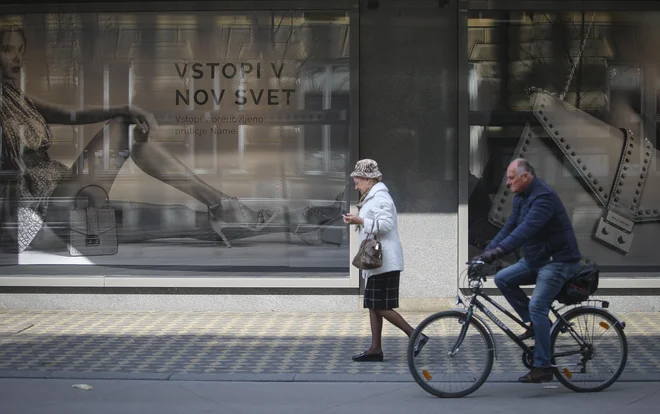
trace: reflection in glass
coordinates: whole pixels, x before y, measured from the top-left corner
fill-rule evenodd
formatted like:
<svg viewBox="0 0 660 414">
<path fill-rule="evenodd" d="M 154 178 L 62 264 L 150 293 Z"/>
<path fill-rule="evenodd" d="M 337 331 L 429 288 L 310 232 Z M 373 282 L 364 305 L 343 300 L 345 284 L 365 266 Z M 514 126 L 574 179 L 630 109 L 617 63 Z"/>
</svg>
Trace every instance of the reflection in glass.
<svg viewBox="0 0 660 414">
<path fill-rule="evenodd" d="M 638 266 L 641 270 L 658 271 L 660 267 L 656 254 L 649 249 L 660 227 L 660 217 L 653 212 L 660 211 L 660 191 L 656 191 L 655 160 L 648 162 L 657 145 L 657 68 L 647 64 L 655 52 L 646 46 L 660 37 L 649 13 L 633 12 L 558 12 L 546 13 L 490 11 L 471 12 L 468 24 L 468 87 L 470 112 L 469 211 L 470 255 L 476 255 L 497 232 L 500 225 L 493 217 L 493 202 L 507 191 L 502 185 L 506 168 L 514 154 L 524 154 L 536 168 L 538 175 L 558 191 L 572 218 L 583 256 L 603 266 L 621 267 Z M 621 177 L 629 179 L 621 184 L 621 195 L 637 184 L 633 179 L 642 175 L 643 194 L 636 195 L 633 189 L 624 214 L 630 222 L 630 229 L 620 230 L 622 243 L 595 232 L 616 206 L 602 197 L 612 192 L 614 200 Z M 534 101 L 539 96 L 555 96 L 569 110 L 560 118 L 552 118 L 552 110 L 540 115 Z M 525 127 L 538 136 L 526 142 L 523 133 Z"/>
<path fill-rule="evenodd" d="M 253 266 L 298 274 L 314 268 L 316 273 L 347 277 L 348 238 L 340 216 L 347 203 L 346 176 L 349 145 L 350 84 L 347 15 L 315 13 L 311 18 L 303 12 L 222 13 L 46 14 L 32 18 L 33 25 L 15 19 L 31 41 L 24 58 L 26 71 L 21 84 L 29 95 L 75 109 L 102 108 L 106 110 L 127 105 L 153 113 L 159 129 L 152 143 L 172 155 L 203 184 L 227 196 L 210 204 L 184 193 L 176 183 L 177 172 L 162 164 L 158 179 L 135 161 L 131 149 L 145 137 L 132 125 L 122 146 L 114 145 L 113 131 L 101 123 L 55 127 L 48 155 L 71 167 L 73 181 L 106 182 L 115 209 L 120 252 L 113 256 L 84 255 L 73 260 L 56 234 L 69 232 L 67 209 L 35 237 L 34 244 L 20 254 L 23 264 L 108 264 L 146 266 L 156 261 L 165 265 L 228 266 L 230 273 Z M 97 147 L 87 148 L 91 137 L 99 131 Z M 236 212 L 229 218 L 223 211 Z"/>
</svg>

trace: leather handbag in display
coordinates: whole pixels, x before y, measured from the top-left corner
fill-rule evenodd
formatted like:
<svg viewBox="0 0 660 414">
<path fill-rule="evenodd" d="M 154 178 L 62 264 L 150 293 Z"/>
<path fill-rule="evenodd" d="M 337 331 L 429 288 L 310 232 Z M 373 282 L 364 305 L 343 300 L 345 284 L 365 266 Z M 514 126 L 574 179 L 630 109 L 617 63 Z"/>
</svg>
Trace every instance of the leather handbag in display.
<svg viewBox="0 0 660 414">
<path fill-rule="evenodd" d="M 658 172 L 658 149 L 648 139 L 634 136 L 631 131 L 614 127 L 586 112 L 575 107 L 546 91 L 534 89 L 530 95 L 534 115 L 539 125 L 528 122 L 525 126 L 511 160 L 524 157 L 536 166 L 537 171 L 543 171 L 542 178 L 555 187 L 571 218 L 582 256 L 603 266 L 658 266 L 658 256 L 655 250 L 660 230 L 660 176 Z M 503 173 L 499 191 L 494 198 L 488 217 L 489 223 L 502 229 L 513 209 L 514 195 L 507 186 L 507 176 Z"/>
<path fill-rule="evenodd" d="M 372 224 L 371 231 L 362 242 L 358 252 L 351 263 L 359 269 L 375 269 L 381 267 L 383 263 L 382 258 L 382 246 L 380 242 L 378 234 L 379 230 L 379 226 L 377 224 L 377 233 L 373 234 L 373 222 Z M 375 223 L 378 223 L 375 219 Z"/>
<path fill-rule="evenodd" d="M 88 256 L 115 255 L 118 251 L 118 245 L 116 227 L 115 210 L 111 206 L 108 193 L 102 187 L 95 185 L 90 185 L 82 188 L 76 195 L 74 209 L 69 213 L 70 223 L 69 252 L 71 256 Z M 106 196 L 106 203 L 101 207 L 96 207 L 78 208 L 78 196 L 86 187 L 95 186 L 101 188 L 104 192 Z"/>
</svg>

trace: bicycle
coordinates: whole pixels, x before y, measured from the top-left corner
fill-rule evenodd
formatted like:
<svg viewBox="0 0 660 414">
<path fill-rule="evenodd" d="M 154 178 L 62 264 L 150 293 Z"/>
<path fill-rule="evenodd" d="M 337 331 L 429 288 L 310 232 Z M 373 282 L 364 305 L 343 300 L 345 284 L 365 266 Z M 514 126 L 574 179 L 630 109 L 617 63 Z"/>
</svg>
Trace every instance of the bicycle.
<svg viewBox="0 0 660 414">
<path fill-rule="evenodd" d="M 502 268 L 497 266 L 487 266 L 481 259 L 468 262 L 467 276 L 469 289 L 473 293 L 469 299 L 459 291 L 456 304 L 464 308 L 442 311 L 429 316 L 420 323 L 411 335 L 407 352 L 408 366 L 415 381 L 426 391 L 433 395 L 444 398 L 454 398 L 467 396 L 481 387 L 491 372 L 494 360 L 497 356 L 495 337 L 490 327 L 482 317 L 475 313 L 475 308 L 483 313 L 522 349 L 522 363 L 531 370 L 533 364 L 534 347 L 526 344 L 486 307 L 478 298 L 482 298 L 523 327 L 528 328 L 522 321 L 482 291 L 487 269 L 492 270 Z M 576 392 L 597 392 L 608 388 L 619 378 L 625 367 L 628 351 L 627 339 L 624 332 L 625 324 L 607 310 L 610 302 L 599 300 L 588 299 L 563 313 L 559 312 L 568 306 L 563 306 L 558 309 L 552 304 L 551 311 L 555 319 L 551 327 L 551 347 L 553 354 L 551 362 L 555 376 L 561 384 Z M 455 337 L 443 334 L 436 335 L 426 330 L 437 322 L 460 329 Z M 598 379 L 593 372 L 603 366 L 600 358 L 612 360 L 616 366 L 605 370 L 606 379 Z M 422 351 L 415 357 L 414 346 L 423 331 L 429 339 Z M 461 374 L 457 370 L 457 365 L 461 362 L 472 372 Z M 455 391 L 440 390 L 438 386 L 458 387 Z M 584 302 L 600 302 L 602 306 L 583 305 Z M 614 338 L 606 344 L 600 343 L 603 338 Z M 476 361 L 481 358 L 485 360 L 480 369 Z M 446 358 L 448 363 L 439 365 L 440 361 Z"/>
</svg>

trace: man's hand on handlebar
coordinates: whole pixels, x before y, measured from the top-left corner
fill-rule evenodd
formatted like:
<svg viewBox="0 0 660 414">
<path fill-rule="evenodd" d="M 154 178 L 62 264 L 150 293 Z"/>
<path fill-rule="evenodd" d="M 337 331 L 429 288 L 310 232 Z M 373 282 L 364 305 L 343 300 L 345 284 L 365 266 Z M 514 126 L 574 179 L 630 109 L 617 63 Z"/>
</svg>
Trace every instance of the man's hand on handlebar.
<svg viewBox="0 0 660 414">
<path fill-rule="evenodd" d="M 501 248 L 497 247 L 495 249 L 487 250 L 483 252 L 480 256 L 480 259 L 484 261 L 487 264 L 491 264 L 496 260 L 502 256 L 503 256 L 504 252 Z"/>
</svg>

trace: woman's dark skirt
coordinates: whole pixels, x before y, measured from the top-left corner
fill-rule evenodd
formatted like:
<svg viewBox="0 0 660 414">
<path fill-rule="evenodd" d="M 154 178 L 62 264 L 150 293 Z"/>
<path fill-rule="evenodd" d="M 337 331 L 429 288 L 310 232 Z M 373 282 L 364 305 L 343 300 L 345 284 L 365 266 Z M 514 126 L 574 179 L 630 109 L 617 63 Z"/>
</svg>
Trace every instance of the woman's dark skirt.
<svg viewBox="0 0 660 414">
<path fill-rule="evenodd" d="M 383 310 L 391 310 L 399 307 L 399 285 L 400 271 L 394 271 L 372 276 L 368 278 L 364 294 L 364 308 Z"/>
</svg>

